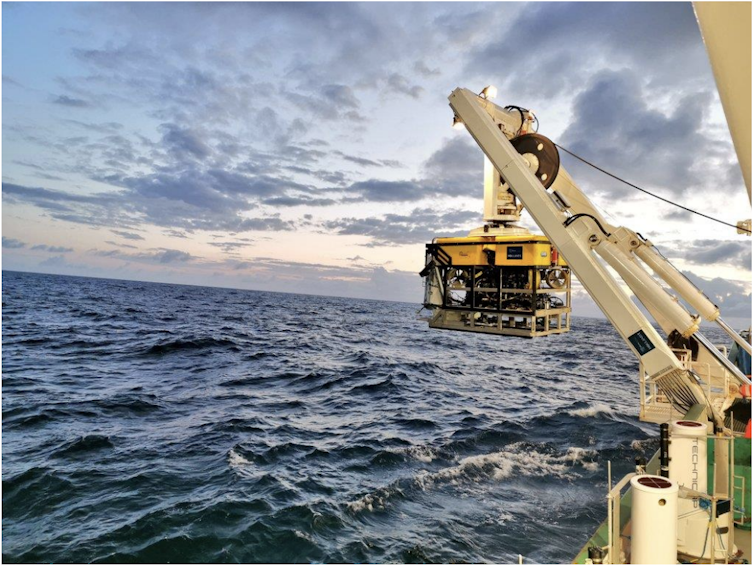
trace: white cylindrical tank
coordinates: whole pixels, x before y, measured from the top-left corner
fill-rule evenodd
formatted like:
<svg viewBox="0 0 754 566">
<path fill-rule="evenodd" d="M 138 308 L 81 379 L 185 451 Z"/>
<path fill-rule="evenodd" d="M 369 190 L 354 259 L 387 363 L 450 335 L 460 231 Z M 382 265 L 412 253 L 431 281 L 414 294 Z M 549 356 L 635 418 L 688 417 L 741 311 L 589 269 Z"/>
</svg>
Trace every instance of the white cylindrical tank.
<svg viewBox="0 0 754 566">
<path fill-rule="evenodd" d="M 694 421 L 680 420 L 672 422 L 670 427 L 669 468 L 669 477 L 680 485 L 692 490 L 708 493 L 707 424 Z M 713 535 L 709 532 L 710 509 L 703 507 L 700 500 L 680 498 L 678 502 L 678 552 L 684 556 L 709 559 L 713 544 L 710 539 Z M 724 559 L 728 553 L 726 536 L 716 533 L 714 545 L 716 559 Z M 718 528 L 725 528 L 729 521 L 729 514 L 723 514 L 718 517 Z"/>
<path fill-rule="evenodd" d="M 677 560 L 678 491 L 678 483 L 660 476 L 640 475 L 630 479 L 632 490 L 631 523 L 631 564 L 675 564 Z"/>
<path fill-rule="evenodd" d="M 669 477 L 674 480 L 681 486 L 697 491 L 707 492 L 707 425 L 701 422 L 686 420 L 672 421 L 670 428 L 669 465 Z"/>
</svg>

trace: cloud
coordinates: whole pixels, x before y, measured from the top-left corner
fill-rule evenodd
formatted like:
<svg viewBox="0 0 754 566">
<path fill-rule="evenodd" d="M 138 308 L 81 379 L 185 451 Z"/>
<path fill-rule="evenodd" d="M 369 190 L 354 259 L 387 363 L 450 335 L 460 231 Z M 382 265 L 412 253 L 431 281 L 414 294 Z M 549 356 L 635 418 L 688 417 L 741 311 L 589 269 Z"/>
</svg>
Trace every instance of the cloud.
<svg viewBox="0 0 754 566">
<path fill-rule="evenodd" d="M 183 232 L 179 230 L 168 229 L 163 231 L 164 234 L 170 237 L 172 237 L 184 239 L 188 238 L 188 237 L 185 232 Z"/>
<path fill-rule="evenodd" d="M 164 264 L 191 261 L 196 258 L 189 253 L 177 250 L 166 249 L 156 253 L 150 256 L 160 263 Z"/>
<path fill-rule="evenodd" d="M 55 104 L 72 108 L 89 108 L 92 106 L 91 103 L 83 99 L 71 97 L 66 95 L 59 95 L 51 101 Z"/>
<path fill-rule="evenodd" d="M 144 237 L 138 234 L 130 232 L 124 231 L 115 230 L 111 230 L 111 232 L 126 239 L 131 240 L 144 240 Z"/>
<path fill-rule="evenodd" d="M 37 265 L 44 270 L 49 269 L 64 269 L 69 267 L 64 256 L 62 255 L 58 255 L 47 258 Z"/>
<path fill-rule="evenodd" d="M 689 271 L 682 272 L 719 307 L 722 315 L 748 320 L 751 316 L 752 300 L 751 289 L 748 283 L 733 281 L 716 277 L 711 279 L 703 278 Z"/>
<path fill-rule="evenodd" d="M 690 263 L 698 265 L 710 265 L 727 264 L 747 270 L 751 270 L 752 260 L 752 249 L 751 242 L 738 240 L 722 240 L 698 239 L 680 245 L 666 252 L 669 257 L 680 258 Z"/>
<path fill-rule="evenodd" d="M 335 204 L 339 201 L 327 198 L 313 198 L 301 196 L 281 196 L 277 197 L 273 197 L 261 200 L 262 204 L 279 207 L 310 206 L 330 206 Z"/>
<path fill-rule="evenodd" d="M 119 178 L 111 181 L 122 186 L 123 190 L 81 195 L 70 192 L 3 183 L 3 198 L 11 202 L 28 202 L 45 210 L 55 219 L 96 226 L 132 228 L 145 223 L 175 230 L 225 230 L 239 232 L 252 230 L 269 231 L 292 230 L 295 224 L 276 215 L 250 217 L 242 214 L 254 208 L 253 198 L 273 194 L 279 189 L 302 187 L 289 180 L 277 180 L 265 176 L 249 177 L 242 174 L 215 170 L 202 173 L 185 173 L 176 177 L 168 174 Z"/>
<path fill-rule="evenodd" d="M 40 244 L 32 247 L 31 246 L 31 250 L 38 251 L 44 251 L 52 253 L 56 253 L 60 254 L 72 252 L 74 248 L 59 246 L 55 246 Z"/>
<path fill-rule="evenodd" d="M 277 215 L 251 217 L 247 215 L 259 204 L 284 208 L 299 206 L 327 207 L 342 203 L 367 201 L 376 202 L 414 202 L 437 196 L 478 196 L 482 180 L 481 151 L 463 137 L 454 137 L 446 141 L 424 164 L 422 178 L 410 180 L 369 179 L 355 182 L 344 188 L 327 189 L 328 196 L 312 196 L 312 186 L 288 178 L 260 173 L 249 174 L 237 169 L 206 168 L 195 163 L 177 164 L 157 172 L 138 175 L 110 175 L 98 179 L 116 186 L 121 190 L 83 195 L 41 188 L 4 183 L 3 195 L 12 202 L 29 202 L 47 211 L 54 218 L 76 223 L 133 228 L 143 224 L 150 224 L 173 230 L 285 231 L 294 229 L 294 223 Z M 193 141 L 182 134 L 170 142 L 171 154 L 198 156 L 204 155 L 203 151 L 190 150 Z M 370 166 L 395 168 L 401 164 L 393 160 L 369 160 L 338 151 L 336 155 L 352 162 Z M 294 154 L 302 160 L 321 151 L 296 147 Z M 139 235 L 121 230 L 112 230 L 118 235 L 132 240 Z"/>
<path fill-rule="evenodd" d="M 451 196 L 467 196 L 480 197 L 483 180 L 483 154 L 481 150 L 468 135 L 458 135 L 444 141 L 443 145 L 427 159 L 424 168 L 427 181 L 436 187 L 437 193 Z"/>
<path fill-rule="evenodd" d="M 514 84 L 529 95 L 554 96 L 561 92 L 575 91 L 581 86 L 585 72 L 607 67 L 640 68 L 646 77 L 661 82 L 675 82 L 710 72 L 692 8 L 689 3 L 597 3 L 562 2 L 551 4 L 531 4 L 505 23 L 505 29 L 490 36 L 468 52 L 466 71 L 489 77 L 491 61 L 508 61 L 506 74 L 494 78 L 503 80 L 497 84 L 507 90 Z"/>
<path fill-rule="evenodd" d="M 180 160 L 187 158 L 203 159 L 209 156 L 211 151 L 198 134 L 188 129 L 180 127 L 174 124 L 162 124 L 160 128 L 163 131 L 162 140 L 163 145 Z"/>
<path fill-rule="evenodd" d="M 109 241 L 105 241 L 105 243 L 114 246 L 123 248 L 134 249 L 138 249 L 138 247 L 133 245 L 121 243 L 116 242 L 107 240 Z"/>
<path fill-rule="evenodd" d="M 26 243 L 16 239 L 10 238 L 3 236 L 2 239 L 2 247 L 8 249 L 20 249 L 26 247 Z"/>
<path fill-rule="evenodd" d="M 387 87 L 389 91 L 400 94 L 403 94 L 415 99 L 419 98 L 424 90 L 420 85 L 411 85 L 407 77 L 397 73 L 392 73 L 387 78 Z"/>
<path fill-rule="evenodd" d="M 393 180 L 371 179 L 354 182 L 342 192 L 350 199 L 357 199 L 376 202 L 412 202 L 440 196 L 480 198 L 483 179 L 483 153 L 467 136 L 457 136 L 444 141 L 440 148 L 427 159 L 423 166 L 423 174 L 420 178 L 409 180 Z"/>
<path fill-rule="evenodd" d="M 301 110 L 316 118 L 328 121 L 362 122 L 367 119 L 358 111 L 360 103 L 349 86 L 336 84 L 328 84 L 321 87 L 316 93 L 302 94 L 298 92 L 285 92 L 285 97 Z"/>
<path fill-rule="evenodd" d="M 364 181 L 359 181 L 350 185 L 344 192 L 348 195 L 353 196 L 358 195 L 359 200 L 366 200 L 376 202 L 391 202 L 414 201 L 420 200 L 428 196 L 422 190 L 420 181 L 392 181 L 376 179 L 371 179 Z"/>
<path fill-rule="evenodd" d="M 438 234 L 462 234 L 482 221 L 479 214 L 465 210 L 482 201 L 482 153 L 466 133 L 449 136 L 446 94 L 451 86 L 497 84 L 507 103 L 518 103 L 540 110 L 544 130 L 556 124 L 558 141 L 632 181 L 673 197 L 711 187 L 723 195 L 742 183 L 719 109 L 705 52 L 690 4 L 356 4 L 139 4 L 115 3 L 61 8 L 78 35 L 66 34 L 59 45 L 75 57 L 74 65 L 49 70 L 19 48 L 5 50 L 17 68 L 24 64 L 55 88 L 34 102 L 19 88 L 8 88 L 3 140 L 14 153 L 8 162 L 2 198 L 12 214 L 41 221 L 50 230 L 63 230 L 58 220 L 134 234 L 156 226 L 166 236 L 183 239 L 225 232 L 216 249 L 242 231 L 326 230 L 369 245 L 419 244 Z M 187 259 L 110 242 L 122 260 L 162 265 L 163 256 L 175 271 L 197 272 L 209 263 L 205 258 Z M 578 170 L 590 194 L 606 194 L 626 205 L 626 213 L 641 214 L 626 189 L 584 170 Z M 383 272 L 276 265 L 287 277 L 299 270 L 345 281 L 380 281 Z M 699 264 L 717 256 L 738 267 L 736 253 L 711 244 L 680 251 Z M 678 231 L 690 230 L 679 215 L 668 211 L 666 218 Z M 253 265 L 237 270 L 252 280 Z M 314 206 L 326 221 L 313 221 Z M 461 217 L 448 216 L 454 206 Z"/>
<path fill-rule="evenodd" d="M 342 235 L 368 236 L 370 240 L 367 247 L 426 243 L 439 236 L 465 236 L 475 223 L 481 223 L 481 215 L 474 211 L 460 211 L 442 212 L 428 209 L 416 209 L 407 215 L 395 214 L 387 214 L 381 217 L 351 218 L 343 218 L 322 223 L 323 229 Z"/>
<path fill-rule="evenodd" d="M 96 256 L 113 258 L 152 264 L 160 264 L 165 265 L 179 263 L 185 263 L 197 260 L 198 257 L 184 251 L 172 249 L 161 248 L 155 251 L 134 253 L 128 253 L 117 250 L 92 250 L 92 254 Z"/>
<path fill-rule="evenodd" d="M 648 188 L 660 188 L 678 195 L 691 188 L 703 189 L 714 185 L 727 192 L 733 188 L 730 183 L 719 183 L 719 160 L 724 157 L 716 140 L 710 138 L 704 121 L 713 96 L 708 92 L 691 92 L 678 97 L 671 111 L 663 112 L 653 105 L 649 97 L 644 93 L 640 77 L 632 71 L 625 69 L 618 71 L 603 71 L 593 76 L 583 91 L 573 99 L 573 120 L 561 137 L 561 143 L 571 151 L 632 182 Z M 631 194 L 633 190 L 585 167 L 564 153 L 563 159 L 566 164 L 578 167 L 580 176 L 593 186 L 614 196 L 624 196 Z"/>
<path fill-rule="evenodd" d="M 236 252 L 240 249 L 254 245 L 250 242 L 246 241 L 227 241 L 225 242 L 211 242 L 209 245 L 220 248 L 224 253 L 231 253 Z"/>
<path fill-rule="evenodd" d="M 398 160 L 374 160 L 370 159 L 347 154 L 341 151 L 335 151 L 331 153 L 341 157 L 345 160 L 361 166 L 370 167 L 382 167 L 399 168 L 403 166 Z"/>
<path fill-rule="evenodd" d="M 2 82 L 3 86 L 12 86 L 21 87 L 24 85 L 22 85 L 17 81 L 8 75 L 3 74 L 2 77 Z"/>
<path fill-rule="evenodd" d="M 433 77 L 438 76 L 441 74 L 439 69 L 430 68 L 422 61 L 416 61 L 413 67 L 414 71 L 424 77 Z"/>
</svg>

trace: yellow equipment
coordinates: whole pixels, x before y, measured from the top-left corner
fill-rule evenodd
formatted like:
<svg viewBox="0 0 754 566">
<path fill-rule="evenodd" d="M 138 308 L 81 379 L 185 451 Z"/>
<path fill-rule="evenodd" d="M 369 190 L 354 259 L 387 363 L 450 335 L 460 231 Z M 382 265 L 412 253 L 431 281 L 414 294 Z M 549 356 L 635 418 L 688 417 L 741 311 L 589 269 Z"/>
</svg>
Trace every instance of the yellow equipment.
<svg viewBox="0 0 754 566">
<path fill-rule="evenodd" d="M 425 279 L 425 293 L 424 306 L 433 311 L 429 319 L 429 327 L 526 337 L 534 337 L 566 332 L 570 329 L 571 295 L 571 277 L 569 268 L 545 236 L 531 234 L 476 236 L 458 238 L 439 238 L 427 245 L 426 268 L 420 273 Z"/>
</svg>

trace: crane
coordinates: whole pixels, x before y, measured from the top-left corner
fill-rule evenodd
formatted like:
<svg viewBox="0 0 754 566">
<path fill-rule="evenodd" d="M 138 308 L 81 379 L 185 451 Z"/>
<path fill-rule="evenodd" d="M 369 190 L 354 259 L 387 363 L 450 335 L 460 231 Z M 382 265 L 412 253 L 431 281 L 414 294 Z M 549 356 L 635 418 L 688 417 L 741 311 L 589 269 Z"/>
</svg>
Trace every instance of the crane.
<svg viewBox="0 0 754 566">
<path fill-rule="evenodd" d="M 493 218 L 497 212 L 490 203 L 498 194 L 511 193 L 530 215 L 638 359 L 648 378 L 681 414 L 697 403 L 705 405 L 709 417 L 720 432 L 726 429 L 725 412 L 739 395 L 739 386 L 752 383 L 700 330 L 701 318 L 716 323 L 746 352 L 751 353 L 751 345 L 721 318 L 719 309 L 657 250 L 651 242 L 629 228 L 613 225 L 604 217 L 561 165 L 557 146 L 545 136 L 527 131 L 534 118 L 529 111 L 516 106 L 500 107 L 492 102 L 492 86 L 478 94 L 465 88 L 456 88 L 448 98 L 454 113 L 454 125 L 463 124 L 484 153 L 495 175 L 486 174 L 486 217 Z M 606 265 L 615 271 L 665 333 L 697 344 L 696 360 L 681 360 L 628 295 Z M 698 313 L 692 314 L 662 286 L 657 276 Z M 708 367 L 706 386 L 697 369 Z M 489 182 L 489 178 L 499 178 L 499 186 Z"/>
</svg>

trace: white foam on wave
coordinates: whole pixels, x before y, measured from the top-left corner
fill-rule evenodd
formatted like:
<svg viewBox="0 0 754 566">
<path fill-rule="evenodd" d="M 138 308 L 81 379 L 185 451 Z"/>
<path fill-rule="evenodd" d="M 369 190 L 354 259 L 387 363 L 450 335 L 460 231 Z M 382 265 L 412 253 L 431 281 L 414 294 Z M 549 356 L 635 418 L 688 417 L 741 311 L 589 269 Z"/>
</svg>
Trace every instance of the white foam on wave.
<svg viewBox="0 0 754 566">
<path fill-rule="evenodd" d="M 405 453 L 414 459 L 425 463 L 429 463 L 433 461 L 437 456 L 436 450 L 428 446 L 413 446 L 405 450 Z"/>
<path fill-rule="evenodd" d="M 566 461 L 571 463 L 574 466 L 578 464 L 588 471 L 597 471 L 599 467 L 599 463 L 593 460 L 597 455 L 597 451 L 592 449 L 588 449 L 577 447 L 570 447 L 562 458 Z"/>
<path fill-rule="evenodd" d="M 651 447 L 657 442 L 657 438 L 646 438 L 648 439 L 637 440 L 633 440 L 631 444 L 631 448 L 636 451 L 641 451 L 646 450 L 647 447 Z"/>
<path fill-rule="evenodd" d="M 587 407 L 580 409 L 575 409 L 567 412 L 569 415 L 581 417 L 585 418 L 594 417 L 600 414 L 605 414 L 609 415 L 613 413 L 613 409 L 609 405 L 602 403 L 594 403 Z"/>
<path fill-rule="evenodd" d="M 233 449 L 231 449 L 228 454 L 228 464 L 236 473 L 247 478 L 256 478 L 263 474 L 255 467 L 254 463 L 244 457 Z"/>
<path fill-rule="evenodd" d="M 376 508 L 384 508 L 388 499 L 393 495 L 398 493 L 402 493 L 402 490 L 396 485 L 394 484 L 385 488 L 381 488 L 374 492 L 366 495 L 346 505 L 353 512 L 358 512 L 366 510 L 371 512 Z"/>
<path fill-rule="evenodd" d="M 524 442 L 512 444 L 504 449 L 493 453 L 470 456 L 458 460 L 456 464 L 436 471 L 421 470 L 409 481 L 422 490 L 429 490 L 439 484 L 462 485 L 486 480 L 501 481 L 511 477 L 543 477 L 566 478 L 577 465 L 588 471 L 596 471 L 599 465 L 594 459 L 597 455 L 597 450 L 570 446 L 564 454 L 549 454 L 525 449 Z M 376 490 L 346 505 L 352 512 L 373 511 L 378 508 L 384 508 L 391 497 L 402 491 L 396 481 L 389 486 Z"/>
<path fill-rule="evenodd" d="M 418 484 L 424 489 L 437 482 L 448 482 L 454 484 L 470 479 L 475 481 L 481 478 L 488 477 L 499 482 L 513 475 L 533 477 L 551 476 L 561 478 L 568 474 L 569 464 L 581 459 L 589 451 L 579 454 L 570 451 L 562 456 L 555 456 L 535 451 L 521 451 L 522 443 L 514 443 L 505 449 L 497 452 L 467 457 L 459 460 L 456 465 L 433 472 L 426 472 L 419 474 L 416 478 Z"/>
<path fill-rule="evenodd" d="M 230 467 L 237 468 L 251 464 L 252 463 L 234 450 L 236 449 L 231 449 L 228 454 L 228 459 Z"/>
</svg>

